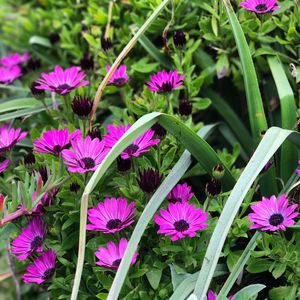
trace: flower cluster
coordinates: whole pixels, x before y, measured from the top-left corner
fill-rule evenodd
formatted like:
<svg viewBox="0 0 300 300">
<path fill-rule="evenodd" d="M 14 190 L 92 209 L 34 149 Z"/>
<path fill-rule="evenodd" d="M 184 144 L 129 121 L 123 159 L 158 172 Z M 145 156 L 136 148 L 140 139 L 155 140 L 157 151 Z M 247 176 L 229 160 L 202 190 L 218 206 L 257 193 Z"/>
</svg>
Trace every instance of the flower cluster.
<svg viewBox="0 0 300 300">
<path fill-rule="evenodd" d="M 40 217 L 33 217 L 27 226 L 22 231 L 16 239 L 12 241 L 11 252 L 16 255 L 16 259 L 23 261 L 30 257 L 34 258 L 33 254 L 42 253 L 38 258 L 34 259 L 33 264 L 28 265 L 26 272 L 23 276 L 24 283 L 36 283 L 41 284 L 45 282 L 50 279 L 53 275 L 55 270 L 56 256 L 55 252 L 52 250 L 44 251 L 43 247 L 43 243 L 45 239 L 47 231 L 47 227 L 42 218 Z"/>
<path fill-rule="evenodd" d="M 21 64 L 29 60 L 30 57 L 28 53 L 21 54 L 17 53 L 15 53 L 0 58 L 0 83 L 7 85 L 8 85 L 14 81 L 22 75 Z"/>
</svg>

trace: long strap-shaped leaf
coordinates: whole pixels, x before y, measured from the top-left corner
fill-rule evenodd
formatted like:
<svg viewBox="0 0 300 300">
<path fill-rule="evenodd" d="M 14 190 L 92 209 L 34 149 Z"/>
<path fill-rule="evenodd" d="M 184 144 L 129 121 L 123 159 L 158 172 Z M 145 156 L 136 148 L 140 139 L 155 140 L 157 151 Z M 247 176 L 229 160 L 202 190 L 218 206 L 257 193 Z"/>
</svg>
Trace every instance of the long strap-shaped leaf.
<svg viewBox="0 0 300 300">
<path fill-rule="evenodd" d="M 244 124 L 238 116 L 225 100 L 220 97 L 217 93 L 211 90 L 207 90 L 204 95 L 211 99 L 213 106 L 217 111 L 224 119 L 235 135 L 243 148 L 248 155 L 252 154 L 255 148 L 252 138 L 248 130 Z"/>
<path fill-rule="evenodd" d="M 212 167 L 219 163 L 222 163 L 213 149 L 201 138 L 183 123 L 172 116 L 161 113 L 150 113 L 137 120 L 125 134 L 121 138 L 110 151 L 95 172 L 89 181 L 84 191 L 81 202 L 80 219 L 80 225 L 79 244 L 77 265 L 71 298 L 71 300 L 76 300 L 80 284 L 84 261 L 86 236 L 87 211 L 89 196 L 108 168 L 119 155 L 123 151 L 138 137 L 155 123 L 158 121 L 168 130 L 168 132 L 176 136 L 183 145 L 192 153 L 207 172 L 211 174 L 212 170 Z M 233 177 L 229 170 L 225 166 L 225 176 L 221 179 L 225 190 L 232 188 L 235 182 Z"/>
<path fill-rule="evenodd" d="M 275 127 L 273 127 L 268 130 L 243 172 L 227 200 L 212 236 L 206 252 L 202 267 L 197 281 L 193 295 L 202 300 L 206 295 L 208 289 L 218 261 L 226 238 L 235 217 L 247 193 L 254 181 L 261 171 L 266 163 L 267 163 L 284 141 L 288 138 L 298 145 L 299 148 L 300 144 L 300 135 L 295 132 Z"/>
<path fill-rule="evenodd" d="M 258 144 L 260 140 L 260 133 L 268 128 L 263 106 L 263 104 L 260 92 L 257 78 L 256 73 L 250 51 L 249 47 L 242 29 L 231 5 L 230 0 L 223 0 L 224 5 L 230 22 L 237 47 L 241 62 L 247 99 L 247 104 L 249 113 L 250 123 L 252 134 L 255 142 Z"/>
<path fill-rule="evenodd" d="M 280 101 L 281 115 L 281 127 L 285 129 L 293 129 L 296 124 L 297 120 L 297 110 L 293 91 L 290 85 L 282 65 L 278 57 L 274 56 L 268 58 L 268 62 L 276 85 Z M 295 168 L 297 164 L 298 155 L 298 151 L 295 146 L 291 143 L 287 141 L 282 147 L 280 157 L 280 174 L 282 179 L 286 181 Z"/>
</svg>

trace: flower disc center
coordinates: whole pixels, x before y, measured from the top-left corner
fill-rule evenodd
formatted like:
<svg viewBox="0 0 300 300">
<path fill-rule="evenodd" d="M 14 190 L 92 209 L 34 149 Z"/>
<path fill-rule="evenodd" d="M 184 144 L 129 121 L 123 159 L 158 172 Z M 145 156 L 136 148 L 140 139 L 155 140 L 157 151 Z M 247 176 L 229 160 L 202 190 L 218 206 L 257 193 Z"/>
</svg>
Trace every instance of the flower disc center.
<svg viewBox="0 0 300 300">
<path fill-rule="evenodd" d="M 184 220 L 182 220 L 184 219 L 177 221 L 173 224 L 175 228 L 175 230 L 181 232 L 185 231 L 189 228 L 189 224 Z"/>
<path fill-rule="evenodd" d="M 94 159 L 93 159 L 89 157 L 86 157 L 81 160 L 84 164 L 84 169 L 91 169 L 95 167 L 95 163 Z"/>
<path fill-rule="evenodd" d="M 260 4 L 256 6 L 255 9 L 259 11 L 265 11 L 267 8 L 266 4 Z"/>
<path fill-rule="evenodd" d="M 284 217 L 280 214 L 273 214 L 269 219 L 269 223 L 273 226 L 277 226 L 283 223 L 284 219 Z"/>
<path fill-rule="evenodd" d="M 111 230 L 114 229 L 118 228 L 120 225 L 122 223 L 120 219 L 111 219 L 113 220 L 109 220 L 106 225 L 107 229 Z"/>
</svg>

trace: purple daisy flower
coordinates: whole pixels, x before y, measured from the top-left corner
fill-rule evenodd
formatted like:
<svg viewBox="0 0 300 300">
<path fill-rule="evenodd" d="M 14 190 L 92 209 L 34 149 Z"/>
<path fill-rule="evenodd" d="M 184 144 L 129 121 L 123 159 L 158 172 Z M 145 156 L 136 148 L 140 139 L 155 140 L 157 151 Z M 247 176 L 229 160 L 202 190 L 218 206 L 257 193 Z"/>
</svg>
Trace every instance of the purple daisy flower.
<svg viewBox="0 0 300 300">
<path fill-rule="evenodd" d="M 71 145 L 71 141 L 78 138 L 81 138 L 81 134 L 80 130 L 76 129 L 73 133 L 69 133 L 68 129 L 66 128 L 62 130 L 53 129 L 55 130 L 50 130 L 46 132 L 44 132 L 41 138 L 38 138 L 33 142 L 34 146 L 33 151 L 44 153 L 51 154 L 55 156 L 59 156 L 61 152 L 65 149 L 69 149 Z"/>
<path fill-rule="evenodd" d="M 1 164 L 0 162 L 0 174 L 5 171 L 8 167 L 10 163 L 10 160 L 9 159 L 5 159 Z"/>
<path fill-rule="evenodd" d="M 258 14 L 263 14 L 274 11 L 279 9 L 281 7 L 276 5 L 277 0 L 248 0 L 240 3 L 240 6 L 246 9 L 246 10 L 254 12 Z"/>
<path fill-rule="evenodd" d="M 24 260 L 35 251 L 42 252 L 43 250 L 42 244 L 45 238 L 46 232 L 46 225 L 41 218 L 35 216 L 30 222 L 27 227 L 23 229 L 21 233 L 12 243 L 11 252 L 16 255 L 17 259 L 22 261 Z"/>
<path fill-rule="evenodd" d="M 46 90 L 57 93 L 63 95 L 68 93 L 75 89 L 89 84 L 89 81 L 83 80 L 85 76 L 85 72 L 81 71 L 79 67 L 73 66 L 64 70 L 63 70 L 61 66 L 55 66 L 54 71 L 47 74 L 42 72 L 42 78 L 36 79 L 36 83 L 41 84 L 35 87 L 37 89 Z"/>
<path fill-rule="evenodd" d="M 114 72 L 109 81 L 109 85 L 113 85 L 117 87 L 121 87 L 127 83 L 129 79 L 129 78 L 126 73 L 127 67 L 126 69 L 126 65 L 122 65 Z M 109 71 L 111 67 L 110 66 L 106 66 L 106 70 L 107 72 Z"/>
<path fill-rule="evenodd" d="M 285 230 L 286 227 L 294 225 L 296 221 L 292 220 L 300 214 L 294 211 L 297 209 L 298 205 L 296 204 L 289 206 L 288 199 L 284 193 L 277 199 L 274 195 L 270 197 L 270 199 L 263 197 L 262 200 L 255 204 L 251 205 L 251 208 L 254 213 L 250 213 L 248 216 L 249 221 L 253 223 L 250 227 L 252 229 L 260 229 L 263 231 L 270 231 Z"/>
<path fill-rule="evenodd" d="M 25 283 L 34 283 L 41 284 L 50 279 L 53 275 L 55 271 L 56 257 L 56 253 L 52 250 L 51 249 L 46 252 L 45 252 L 30 265 L 27 268 L 26 272 L 27 271 L 28 272 L 23 275 L 23 279 Z"/>
<path fill-rule="evenodd" d="M 85 140 L 79 138 L 75 140 L 71 140 L 72 150 L 63 150 L 62 155 L 64 159 L 64 163 L 69 166 L 68 169 L 69 172 L 82 173 L 93 171 L 95 171 L 105 157 L 108 151 L 105 147 L 105 142 L 101 141 L 97 138 L 93 139 L 88 135 Z"/>
<path fill-rule="evenodd" d="M 0 67 L 0 83 L 5 84 L 3 85 L 8 85 L 14 81 L 22 75 L 22 72 L 20 67 L 18 66 L 14 66 L 10 68 L 2 67 Z"/>
<path fill-rule="evenodd" d="M 183 84 L 183 80 L 185 77 L 185 75 L 179 75 L 177 70 L 168 72 L 164 70 L 158 72 L 154 75 L 150 76 L 150 80 L 146 84 L 148 89 L 155 92 L 162 93 L 171 92 L 171 91 L 176 89 Z"/>
<path fill-rule="evenodd" d="M 138 138 L 129 146 L 121 153 L 121 159 L 128 159 L 131 157 L 138 157 L 143 153 L 149 151 L 151 147 L 159 143 L 161 141 L 158 139 L 152 139 L 154 135 L 154 131 L 149 129 Z M 121 124 L 117 126 L 111 124 L 107 126 L 107 130 L 108 134 L 104 135 L 104 139 L 106 147 L 110 149 L 112 148 L 131 126 L 130 124 L 125 127 Z"/>
<path fill-rule="evenodd" d="M 117 270 L 123 257 L 127 247 L 128 243 L 128 242 L 125 238 L 121 238 L 120 242 L 117 244 L 113 243 L 115 242 L 109 241 L 106 245 L 106 247 L 99 247 L 95 254 L 99 261 L 96 262 L 96 264 L 110 269 Z M 136 252 L 133 257 L 130 265 L 134 265 L 137 259 L 138 253 Z"/>
<path fill-rule="evenodd" d="M 14 53 L 7 56 L 0 58 L 0 64 L 5 67 L 10 68 L 23 63 L 29 60 L 30 57 L 28 53 L 21 54 L 17 53 Z"/>
<path fill-rule="evenodd" d="M 215 293 L 211 290 L 210 289 L 207 295 L 207 300 L 216 300 L 217 298 L 217 294 Z M 230 296 L 229 295 L 228 300 L 231 300 L 233 297 L 234 296 Z"/>
<path fill-rule="evenodd" d="M 127 227 L 134 222 L 135 211 L 136 211 L 134 201 L 127 205 L 127 199 L 119 197 L 117 198 L 106 198 L 103 203 L 99 202 L 97 207 L 88 210 L 88 219 L 91 223 L 86 226 L 87 230 L 91 230 L 100 231 L 106 233 L 114 233 L 119 231 Z"/>
<path fill-rule="evenodd" d="M 2 154 L 10 150 L 16 144 L 22 140 L 26 137 L 28 132 L 21 132 L 21 128 L 13 129 L 15 128 L 9 128 L 9 125 L 5 123 L 0 128 L 0 154 Z"/>
<path fill-rule="evenodd" d="M 157 233 L 160 234 L 165 234 L 165 236 L 172 236 L 171 239 L 173 241 L 184 238 L 186 236 L 192 237 L 196 236 L 196 232 L 204 229 L 209 226 L 204 222 L 208 219 L 208 212 L 203 212 L 201 208 L 197 209 L 194 205 L 190 204 L 187 202 L 180 203 L 179 201 L 175 203 L 169 203 L 167 210 L 163 209 L 160 210 L 160 215 L 154 215 L 154 222 L 160 226 L 160 228 Z"/>
<path fill-rule="evenodd" d="M 191 192 L 191 187 L 189 186 L 185 183 L 181 184 L 177 184 L 167 196 L 168 201 L 172 203 L 181 202 L 187 202 L 193 197 L 194 193 Z"/>
</svg>

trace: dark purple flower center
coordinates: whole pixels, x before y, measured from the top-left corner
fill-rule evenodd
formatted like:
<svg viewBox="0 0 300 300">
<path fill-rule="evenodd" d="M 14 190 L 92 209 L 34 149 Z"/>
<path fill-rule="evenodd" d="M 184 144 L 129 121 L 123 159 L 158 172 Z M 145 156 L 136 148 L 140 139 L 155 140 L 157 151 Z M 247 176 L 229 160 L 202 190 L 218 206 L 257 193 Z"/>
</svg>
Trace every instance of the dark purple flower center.
<svg viewBox="0 0 300 300">
<path fill-rule="evenodd" d="M 283 223 L 284 219 L 284 217 L 280 214 L 273 214 L 269 219 L 269 223 L 273 226 L 277 226 Z"/>
<path fill-rule="evenodd" d="M 42 279 L 46 280 L 50 279 L 53 275 L 55 270 L 55 268 L 49 268 L 51 269 L 47 269 L 44 273 L 42 277 Z"/>
<path fill-rule="evenodd" d="M 126 148 L 124 152 L 125 152 L 129 155 L 131 155 L 135 153 L 139 150 L 139 147 L 137 145 L 133 144 L 130 145 Z"/>
<path fill-rule="evenodd" d="M 90 158 L 91 157 L 87 157 L 80 160 L 82 161 L 84 165 L 84 169 L 91 169 L 95 167 L 95 163 L 94 159 Z"/>
<path fill-rule="evenodd" d="M 32 240 L 31 245 L 31 249 L 35 249 L 39 247 L 41 244 L 43 240 L 44 239 L 40 236 L 37 236 Z"/>
<path fill-rule="evenodd" d="M 267 10 L 267 8 L 266 4 L 260 4 L 256 6 L 255 9 L 259 11 L 263 11 Z"/>
<path fill-rule="evenodd" d="M 168 81 L 169 82 L 166 82 L 162 83 L 161 88 L 161 92 L 171 92 L 173 89 L 173 85 L 172 83 Z"/>
<path fill-rule="evenodd" d="M 109 220 L 106 225 L 107 229 L 111 230 L 114 229 L 118 228 L 122 222 L 120 219 L 111 219 L 113 220 Z"/>
<path fill-rule="evenodd" d="M 173 224 L 175 228 L 175 230 L 181 232 L 185 231 L 189 228 L 189 224 L 184 220 L 182 220 L 184 219 L 177 221 Z"/>
<path fill-rule="evenodd" d="M 117 78 L 113 80 L 113 84 L 116 86 L 120 87 L 124 85 L 126 83 L 126 79 L 121 77 L 119 78 Z"/>
<path fill-rule="evenodd" d="M 118 267 L 120 265 L 121 261 L 121 259 L 116 259 L 118 260 L 113 261 L 112 266 L 114 267 Z"/>
<path fill-rule="evenodd" d="M 56 145 L 53 147 L 53 150 L 58 156 L 62 150 L 62 147 L 60 145 Z"/>
<path fill-rule="evenodd" d="M 70 88 L 71 87 L 67 84 L 61 84 L 63 85 L 59 85 L 57 88 L 57 90 L 58 90 L 62 91 Z"/>
<path fill-rule="evenodd" d="M 180 197 L 174 197 L 174 196 L 171 198 L 167 200 L 172 203 L 180 202 L 181 204 L 182 200 Z"/>
</svg>

